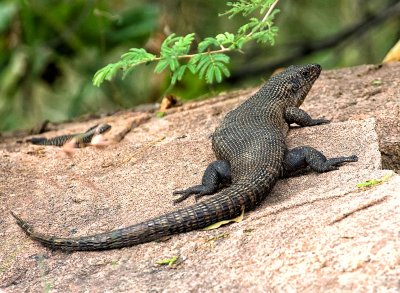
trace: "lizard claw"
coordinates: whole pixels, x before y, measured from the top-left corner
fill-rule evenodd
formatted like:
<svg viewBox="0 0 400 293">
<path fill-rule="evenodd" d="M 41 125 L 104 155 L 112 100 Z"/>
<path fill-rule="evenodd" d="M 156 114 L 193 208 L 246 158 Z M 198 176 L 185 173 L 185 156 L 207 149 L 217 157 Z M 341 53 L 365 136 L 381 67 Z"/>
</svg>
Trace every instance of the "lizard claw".
<svg viewBox="0 0 400 293">
<path fill-rule="evenodd" d="M 191 194 L 185 194 L 183 195 L 178 198 L 173 200 L 173 203 L 174 205 L 179 203 L 187 199 L 190 195 Z"/>
<path fill-rule="evenodd" d="M 194 199 L 195 197 L 195 202 L 197 202 L 200 198 L 204 196 L 206 194 L 200 194 L 202 193 L 195 195 Z"/>
<path fill-rule="evenodd" d="M 173 204 L 176 204 L 181 202 L 185 200 L 192 194 L 194 193 L 189 190 L 181 190 L 177 191 L 174 191 L 173 194 L 175 196 L 180 195 L 180 197 L 173 200 Z"/>
<path fill-rule="evenodd" d="M 207 186 L 202 185 L 198 185 L 193 187 L 192 187 L 185 190 L 174 191 L 172 195 L 181 195 L 181 196 L 173 201 L 174 204 L 179 203 L 185 200 L 190 196 L 194 194 L 195 196 L 195 200 L 197 203 L 197 200 L 201 197 L 205 195 L 213 194 L 215 190 L 207 188 Z"/>
</svg>

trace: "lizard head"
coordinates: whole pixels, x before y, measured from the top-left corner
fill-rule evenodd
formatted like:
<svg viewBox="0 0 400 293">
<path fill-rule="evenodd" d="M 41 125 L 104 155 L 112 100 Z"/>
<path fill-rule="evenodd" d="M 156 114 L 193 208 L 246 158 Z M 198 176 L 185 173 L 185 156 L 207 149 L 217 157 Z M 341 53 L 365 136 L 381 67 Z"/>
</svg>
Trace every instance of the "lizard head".
<svg viewBox="0 0 400 293">
<path fill-rule="evenodd" d="M 111 126 L 107 124 L 101 124 L 99 125 L 98 125 L 95 132 L 97 133 L 95 134 L 101 134 L 106 132 L 110 130 L 111 128 Z"/>
<path fill-rule="evenodd" d="M 315 81 L 319 76 L 321 71 L 321 66 L 317 64 L 308 64 L 306 65 L 294 65 L 290 66 L 282 72 L 276 75 L 280 81 L 283 81 L 283 86 L 288 93 L 289 101 L 289 106 L 294 106 L 299 107 L 303 102 L 305 98 L 312 86 Z"/>
</svg>

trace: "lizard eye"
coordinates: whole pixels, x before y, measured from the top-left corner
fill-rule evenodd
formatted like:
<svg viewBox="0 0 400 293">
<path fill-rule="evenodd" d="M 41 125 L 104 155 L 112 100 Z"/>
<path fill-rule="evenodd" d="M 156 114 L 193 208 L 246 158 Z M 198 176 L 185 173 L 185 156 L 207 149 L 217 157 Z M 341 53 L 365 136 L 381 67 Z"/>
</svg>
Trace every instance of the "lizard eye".
<svg viewBox="0 0 400 293">
<path fill-rule="evenodd" d="M 308 77 L 309 76 L 309 72 L 307 71 L 303 71 L 302 73 L 303 77 Z"/>
</svg>

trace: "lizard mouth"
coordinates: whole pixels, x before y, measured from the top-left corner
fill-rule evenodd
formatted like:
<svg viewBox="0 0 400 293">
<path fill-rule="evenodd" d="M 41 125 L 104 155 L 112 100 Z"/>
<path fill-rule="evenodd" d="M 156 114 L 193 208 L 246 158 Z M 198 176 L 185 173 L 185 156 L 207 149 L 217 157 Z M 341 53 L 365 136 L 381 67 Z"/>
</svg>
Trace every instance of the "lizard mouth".
<svg viewBox="0 0 400 293">
<path fill-rule="evenodd" d="M 310 69 L 309 72 L 310 73 L 309 82 L 302 85 L 299 90 L 299 96 L 297 102 L 297 107 L 301 106 L 305 99 L 312 86 L 319 76 L 321 72 L 321 66 L 318 64 L 312 64 Z"/>
<path fill-rule="evenodd" d="M 311 75 L 311 81 L 313 82 L 318 78 L 320 74 L 322 69 L 320 65 L 318 64 L 312 64 L 311 67 L 311 71 L 310 69 Z"/>
</svg>

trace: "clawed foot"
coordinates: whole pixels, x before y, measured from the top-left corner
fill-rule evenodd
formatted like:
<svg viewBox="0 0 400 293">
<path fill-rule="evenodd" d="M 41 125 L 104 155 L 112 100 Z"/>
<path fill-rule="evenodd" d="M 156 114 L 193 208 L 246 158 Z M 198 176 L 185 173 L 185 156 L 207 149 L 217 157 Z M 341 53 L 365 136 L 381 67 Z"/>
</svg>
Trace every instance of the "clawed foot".
<svg viewBox="0 0 400 293">
<path fill-rule="evenodd" d="M 339 170 L 339 167 L 346 163 L 351 162 L 356 162 L 358 161 L 358 157 L 355 155 L 351 155 L 353 156 L 346 157 L 334 158 L 327 160 L 327 167 L 323 170 L 321 171 L 325 172 L 337 170 Z"/>
<path fill-rule="evenodd" d="M 337 165 L 336 163 L 336 166 L 340 166 L 344 164 L 344 163 L 351 162 L 356 162 L 358 161 L 358 157 L 355 155 L 351 155 L 353 156 L 345 157 L 341 158 L 341 163 L 340 161 Z"/>
<path fill-rule="evenodd" d="M 177 191 L 173 192 L 173 194 L 174 196 L 181 195 L 181 196 L 173 200 L 173 203 L 174 205 L 179 203 L 187 199 L 192 193 L 190 191 L 186 190 L 179 190 L 181 191 Z"/>
<path fill-rule="evenodd" d="M 182 195 L 180 197 L 174 200 L 173 199 L 173 204 L 176 204 L 181 202 L 187 199 L 190 195 L 195 195 L 195 201 L 196 201 L 203 196 L 211 194 L 215 191 L 214 190 L 202 185 L 198 185 L 187 189 L 185 190 L 181 190 L 173 192 L 174 196 L 178 195 Z"/>
</svg>

